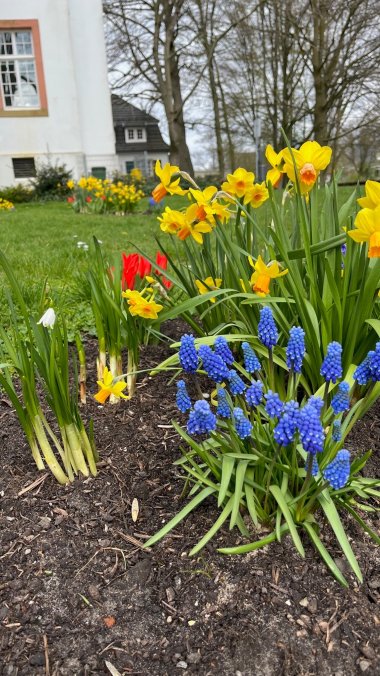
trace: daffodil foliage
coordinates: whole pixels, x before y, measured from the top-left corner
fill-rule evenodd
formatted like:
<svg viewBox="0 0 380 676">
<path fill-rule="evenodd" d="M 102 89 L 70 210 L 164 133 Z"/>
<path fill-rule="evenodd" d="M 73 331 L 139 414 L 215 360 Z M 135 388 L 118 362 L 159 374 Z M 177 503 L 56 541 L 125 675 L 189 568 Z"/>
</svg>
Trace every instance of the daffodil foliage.
<svg viewBox="0 0 380 676">
<path fill-rule="evenodd" d="M 303 374 L 310 390 L 318 388 L 322 381 L 317 366 L 328 344 L 334 340 L 342 343 L 344 368 L 362 361 L 380 328 L 378 315 L 380 278 L 380 183 L 367 180 L 365 197 L 359 198 L 356 190 L 343 205 L 338 206 L 338 187 L 334 176 L 328 173 L 332 155 L 331 148 L 309 140 L 297 149 L 289 145 L 277 151 L 268 145 L 265 153 L 269 168 L 264 182 L 258 182 L 253 172 L 241 167 L 227 175 L 221 186 L 212 185 L 201 190 L 189 175 L 170 165 L 157 166 L 160 196 L 164 188 L 169 200 L 159 218 L 161 231 L 160 246 L 170 260 L 177 289 L 183 298 L 177 312 L 193 322 L 192 327 L 200 335 L 224 330 L 256 334 L 259 316 L 258 305 L 264 298 L 271 306 L 281 331 L 280 344 L 293 324 L 302 323 L 305 329 L 309 359 Z M 169 194 L 183 195 L 183 207 L 171 209 Z M 162 319 L 170 316 L 163 310 Z M 171 237 L 170 248 L 166 240 Z"/>
</svg>

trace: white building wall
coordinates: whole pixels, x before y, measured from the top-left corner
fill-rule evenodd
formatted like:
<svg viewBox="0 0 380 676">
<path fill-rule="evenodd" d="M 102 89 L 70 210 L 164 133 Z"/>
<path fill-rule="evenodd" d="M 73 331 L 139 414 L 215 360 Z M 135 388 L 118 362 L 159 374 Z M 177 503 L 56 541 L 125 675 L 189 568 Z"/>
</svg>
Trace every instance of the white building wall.
<svg viewBox="0 0 380 676">
<path fill-rule="evenodd" d="M 105 166 L 109 174 L 117 167 L 118 163 L 115 153 L 115 143 L 108 83 L 101 0 L 0 0 L 0 20 L 38 19 L 48 107 L 48 117 L 0 117 L 0 186 L 15 184 L 11 157 L 35 157 L 36 161 L 64 162 L 77 178 L 93 166 Z"/>
</svg>

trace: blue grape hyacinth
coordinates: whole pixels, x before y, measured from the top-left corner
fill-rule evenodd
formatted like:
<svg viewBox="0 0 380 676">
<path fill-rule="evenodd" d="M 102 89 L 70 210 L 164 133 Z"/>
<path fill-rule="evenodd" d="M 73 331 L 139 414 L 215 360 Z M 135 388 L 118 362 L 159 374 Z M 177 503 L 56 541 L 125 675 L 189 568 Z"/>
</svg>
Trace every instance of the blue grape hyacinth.
<svg viewBox="0 0 380 676">
<path fill-rule="evenodd" d="M 266 404 L 265 409 L 269 417 L 272 418 L 279 417 L 283 411 L 284 405 L 280 398 L 278 394 L 268 390 L 267 394 L 265 394 Z"/>
<path fill-rule="evenodd" d="M 333 424 L 332 435 L 332 439 L 334 442 L 338 442 L 342 440 L 341 424 L 340 420 L 334 420 Z"/>
<path fill-rule="evenodd" d="M 180 346 L 179 351 L 179 360 L 180 364 L 184 371 L 191 373 L 195 373 L 198 367 L 198 355 L 197 351 L 195 347 L 194 336 L 191 334 L 184 334 L 181 338 Z"/>
<path fill-rule="evenodd" d="M 336 416 L 337 415 L 346 411 L 350 409 L 350 400 L 349 395 L 350 387 L 348 383 L 344 381 L 338 385 L 338 391 L 332 399 L 331 406 Z"/>
<path fill-rule="evenodd" d="M 233 411 L 236 431 L 238 435 L 242 440 L 250 436 L 253 427 L 251 423 L 245 415 L 242 409 L 236 406 Z"/>
<path fill-rule="evenodd" d="M 341 378 L 343 373 L 342 362 L 341 355 L 342 357 L 342 347 L 340 343 L 336 341 L 332 341 L 327 347 L 327 354 L 322 364 L 320 371 L 321 376 L 323 376 L 327 382 L 331 381 L 335 384 L 337 380 Z"/>
<path fill-rule="evenodd" d="M 334 490 L 339 490 L 345 486 L 350 476 L 350 454 L 348 450 L 342 448 L 337 454 L 333 461 L 323 470 L 323 476 L 330 484 Z"/>
<path fill-rule="evenodd" d="M 227 378 L 229 374 L 229 370 L 221 357 L 213 352 L 211 348 L 207 345 L 200 345 L 198 353 L 202 360 L 203 367 L 209 377 L 215 381 L 215 382 L 220 383 Z"/>
<path fill-rule="evenodd" d="M 223 388 L 218 388 L 217 393 L 217 406 L 216 415 L 225 418 L 231 418 L 231 411 L 227 396 L 227 391 Z"/>
<path fill-rule="evenodd" d="M 312 457 L 312 461 L 311 474 L 313 477 L 317 476 L 319 472 L 319 468 L 317 459 L 315 455 L 313 456 Z"/>
<path fill-rule="evenodd" d="M 229 387 L 232 395 L 237 395 L 241 394 L 246 390 L 246 385 L 235 370 L 231 369 L 228 376 L 229 383 Z"/>
<path fill-rule="evenodd" d="M 249 406 L 258 406 L 262 400 L 263 396 L 264 386 L 261 381 L 252 381 L 251 385 L 248 388 L 245 393 L 245 398 Z"/>
<path fill-rule="evenodd" d="M 214 347 L 215 353 L 221 357 L 224 362 L 228 365 L 232 365 L 234 361 L 234 357 L 227 341 L 223 336 L 217 336 L 214 343 Z"/>
<path fill-rule="evenodd" d="M 371 351 L 367 355 L 363 361 L 356 369 L 353 378 L 357 381 L 359 385 L 367 385 L 368 381 L 372 379 L 371 368 L 370 366 L 371 362 L 371 358 L 374 353 L 375 352 Z"/>
<path fill-rule="evenodd" d="M 190 435 L 208 433 L 215 430 L 217 420 L 215 414 L 211 410 L 210 405 L 204 400 L 197 400 L 194 405 L 194 409 L 190 413 L 187 425 L 187 430 Z"/>
<path fill-rule="evenodd" d="M 282 446 L 288 446 L 294 439 L 298 426 L 299 407 L 298 402 L 291 400 L 284 405 L 284 411 L 273 432 L 274 438 L 277 443 Z"/>
<path fill-rule="evenodd" d="M 278 333 L 276 325 L 273 316 L 272 310 L 267 306 L 261 310 L 260 314 L 260 318 L 258 326 L 258 336 L 261 343 L 269 349 L 273 348 L 277 344 L 278 338 Z"/>
<path fill-rule="evenodd" d="M 300 373 L 305 353 L 305 331 L 300 327 L 291 327 L 289 334 L 290 338 L 286 350 L 286 359 L 287 367 L 296 373 Z"/>
<path fill-rule="evenodd" d="M 186 385 L 184 380 L 178 380 L 177 384 L 176 403 L 179 410 L 184 413 L 190 409 L 192 405 L 190 397 L 187 391 Z"/>
<path fill-rule="evenodd" d="M 298 421 L 298 428 L 302 445 L 305 451 L 314 455 L 317 453 L 322 452 L 325 438 L 323 428 L 320 417 L 320 414 L 316 408 L 312 403 L 308 402 L 300 411 Z"/>
<path fill-rule="evenodd" d="M 242 342 L 242 346 L 244 361 L 244 367 L 248 373 L 253 373 L 261 369 L 261 365 L 259 360 L 257 357 L 255 352 L 248 342 Z"/>
<path fill-rule="evenodd" d="M 380 342 L 376 343 L 375 351 L 371 352 L 369 367 L 370 367 L 371 376 L 372 380 L 376 381 L 380 381 Z"/>
<path fill-rule="evenodd" d="M 321 414 L 322 408 L 323 410 L 324 403 L 322 398 L 316 395 L 311 395 L 313 396 L 310 396 L 307 403 L 314 407 L 318 413 L 319 414 Z"/>
</svg>

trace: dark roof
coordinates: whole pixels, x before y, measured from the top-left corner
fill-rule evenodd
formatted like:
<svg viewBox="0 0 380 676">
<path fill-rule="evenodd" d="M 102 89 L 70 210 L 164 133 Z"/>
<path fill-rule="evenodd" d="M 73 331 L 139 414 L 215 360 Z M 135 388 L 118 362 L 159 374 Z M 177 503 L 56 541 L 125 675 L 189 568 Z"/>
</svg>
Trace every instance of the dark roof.
<svg viewBox="0 0 380 676">
<path fill-rule="evenodd" d="M 169 147 L 163 139 L 159 128 L 157 119 L 145 112 L 126 102 L 119 96 L 112 94 L 112 109 L 116 140 L 116 153 L 141 152 L 169 152 Z M 138 126 L 146 128 L 147 140 L 145 143 L 125 143 L 125 129 L 129 127 L 135 127 Z"/>
<path fill-rule="evenodd" d="M 111 96 L 112 110 L 113 118 L 115 125 L 119 123 L 128 126 L 134 126 L 139 125 L 144 126 L 148 124 L 158 124 L 158 120 L 146 112 L 139 109 L 113 93 Z"/>
</svg>

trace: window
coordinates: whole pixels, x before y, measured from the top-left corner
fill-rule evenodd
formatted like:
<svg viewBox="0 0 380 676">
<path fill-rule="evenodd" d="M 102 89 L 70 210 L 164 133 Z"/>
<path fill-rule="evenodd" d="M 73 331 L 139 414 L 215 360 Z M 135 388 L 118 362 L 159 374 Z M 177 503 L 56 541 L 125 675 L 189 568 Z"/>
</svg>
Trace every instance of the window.
<svg viewBox="0 0 380 676">
<path fill-rule="evenodd" d="M 0 21 L 0 115 L 47 114 L 47 104 L 45 87 L 43 75 L 42 60 L 38 28 L 38 21 L 30 20 L 26 22 L 18 21 Z"/>
<path fill-rule="evenodd" d="M 130 174 L 130 173 L 135 167 L 135 162 L 133 161 L 126 161 L 125 166 L 127 175 L 128 174 Z"/>
<path fill-rule="evenodd" d="M 146 142 L 146 129 L 144 128 L 126 128 L 125 131 L 125 139 L 126 143 L 135 142 L 133 143 L 140 142 L 138 143 L 145 142 Z"/>
<path fill-rule="evenodd" d="M 91 170 L 91 175 L 95 177 L 102 180 L 106 179 L 106 168 L 104 167 L 92 167 Z"/>
<path fill-rule="evenodd" d="M 13 168 L 15 178 L 28 178 L 35 177 L 36 173 L 35 162 L 34 158 L 12 158 Z"/>
</svg>

